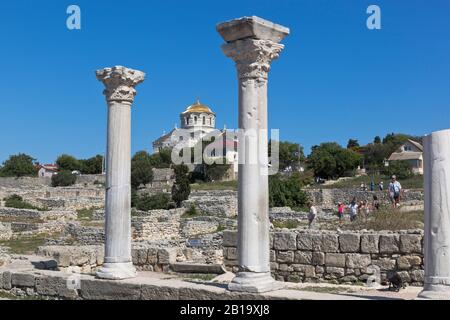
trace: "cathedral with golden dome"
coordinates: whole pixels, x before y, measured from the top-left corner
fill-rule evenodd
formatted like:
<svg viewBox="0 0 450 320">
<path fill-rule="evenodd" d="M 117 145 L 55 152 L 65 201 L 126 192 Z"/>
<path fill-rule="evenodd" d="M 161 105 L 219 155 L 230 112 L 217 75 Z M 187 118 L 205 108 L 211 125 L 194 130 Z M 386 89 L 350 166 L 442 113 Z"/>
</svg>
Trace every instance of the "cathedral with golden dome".
<svg viewBox="0 0 450 320">
<path fill-rule="evenodd" d="M 209 107 L 203 104 L 198 99 L 195 103 L 187 107 L 180 115 L 180 129 L 176 127 L 168 133 L 163 135 L 153 142 L 153 152 L 157 152 L 164 148 L 171 148 L 178 144 L 182 143 L 186 146 L 192 147 L 207 134 L 215 130 L 216 115 Z M 186 130 L 189 134 L 188 140 L 183 141 L 183 136 L 177 133 L 177 131 L 181 129 Z"/>
</svg>

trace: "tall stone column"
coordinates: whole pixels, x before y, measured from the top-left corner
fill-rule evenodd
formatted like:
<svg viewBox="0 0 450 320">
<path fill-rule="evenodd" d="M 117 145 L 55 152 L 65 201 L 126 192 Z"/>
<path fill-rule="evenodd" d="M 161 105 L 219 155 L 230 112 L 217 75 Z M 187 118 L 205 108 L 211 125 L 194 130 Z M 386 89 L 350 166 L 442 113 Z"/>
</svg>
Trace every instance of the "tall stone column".
<svg viewBox="0 0 450 320">
<path fill-rule="evenodd" d="M 135 86 L 144 81 L 145 76 L 143 72 L 126 68 L 121 66 L 111 67 L 96 71 L 97 79 L 103 82 L 106 88 L 104 92 L 108 106 L 108 122 L 106 168 L 105 241 L 105 255 L 103 267 L 97 272 L 97 277 L 116 280 L 136 277 L 136 271 L 132 263 L 131 252 L 131 107 L 136 93 Z"/>
<path fill-rule="evenodd" d="M 424 290 L 420 293 L 419 298 L 432 299 L 450 299 L 450 130 L 444 130 L 430 134 L 424 138 L 424 173 L 425 213 L 424 263 L 425 269 Z"/>
<path fill-rule="evenodd" d="M 270 249 L 268 199 L 268 175 L 267 98 L 267 79 L 271 61 L 278 57 L 284 46 L 278 43 L 289 33 L 289 29 L 257 17 L 245 17 L 217 25 L 217 30 L 227 43 L 221 47 L 226 56 L 232 58 L 236 63 L 238 77 L 239 103 L 239 128 L 241 132 L 239 140 L 238 232 L 238 262 L 240 271 L 230 284 L 229 289 L 233 291 L 256 292 L 263 292 L 277 289 L 281 286 L 271 277 L 270 268 Z"/>
</svg>

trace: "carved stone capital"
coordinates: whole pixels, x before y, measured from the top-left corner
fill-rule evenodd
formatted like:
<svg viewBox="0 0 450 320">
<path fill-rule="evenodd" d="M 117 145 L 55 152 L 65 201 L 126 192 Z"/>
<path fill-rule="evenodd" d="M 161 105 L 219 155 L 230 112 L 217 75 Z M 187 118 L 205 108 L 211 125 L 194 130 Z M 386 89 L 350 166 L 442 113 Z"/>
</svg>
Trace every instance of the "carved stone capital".
<svg viewBox="0 0 450 320">
<path fill-rule="evenodd" d="M 232 58 L 236 63 L 239 78 L 242 79 L 266 80 L 270 69 L 270 65 L 273 60 L 278 58 L 280 53 L 283 49 L 284 45 L 269 40 L 253 39 L 244 39 L 225 44 L 222 46 L 222 50 L 226 56 Z"/>
<path fill-rule="evenodd" d="M 102 69 L 96 71 L 96 76 L 99 81 L 102 81 L 105 86 L 104 94 L 108 102 L 112 101 L 133 103 L 136 93 L 135 86 L 144 81 L 145 77 L 145 73 L 141 71 L 131 69 L 121 66 L 114 66 L 116 67 Z"/>
</svg>

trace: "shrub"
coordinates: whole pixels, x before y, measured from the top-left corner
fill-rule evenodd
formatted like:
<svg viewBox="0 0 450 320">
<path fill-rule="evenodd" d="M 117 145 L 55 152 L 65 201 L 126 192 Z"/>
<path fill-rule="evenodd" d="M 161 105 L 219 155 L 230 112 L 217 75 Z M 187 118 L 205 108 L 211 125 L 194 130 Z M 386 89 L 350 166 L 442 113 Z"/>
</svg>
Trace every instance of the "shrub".
<svg viewBox="0 0 450 320">
<path fill-rule="evenodd" d="M 200 215 L 200 212 L 199 212 L 194 204 L 192 204 L 185 212 L 182 217 L 186 218 L 187 217 L 192 217 Z"/>
<path fill-rule="evenodd" d="M 383 174 L 387 175 L 388 176 L 396 175 L 398 179 L 407 179 L 413 176 L 414 174 L 412 171 L 411 167 L 409 165 L 406 161 L 391 161 L 389 165 L 389 166 L 383 168 Z"/>
<path fill-rule="evenodd" d="M 171 198 L 169 194 L 163 193 L 159 193 L 151 196 L 147 194 L 140 196 L 134 196 L 134 205 L 138 210 L 145 211 L 161 209 L 166 210 L 171 208 Z"/>
<path fill-rule="evenodd" d="M 21 209 L 35 209 L 39 210 L 40 209 L 36 207 L 27 202 L 25 202 L 21 196 L 14 194 L 4 199 L 5 201 L 5 207 Z"/>
<path fill-rule="evenodd" d="M 76 181 L 76 175 L 73 174 L 69 171 L 62 171 L 52 176 L 52 186 L 55 187 L 62 187 L 74 185 Z"/>
<path fill-rule="evenodd" d="M 293 208 L 298 207 L 304 207 L 307 203 L 309 199 L 307 193 L 302 190 L 302 183 L 298 175 L 293 175 L 289 177 L 283 177 L 278 174 L 269 177 L 269 203 L 270 207 L 285 207 L 285 206 Z"/>
</svg>

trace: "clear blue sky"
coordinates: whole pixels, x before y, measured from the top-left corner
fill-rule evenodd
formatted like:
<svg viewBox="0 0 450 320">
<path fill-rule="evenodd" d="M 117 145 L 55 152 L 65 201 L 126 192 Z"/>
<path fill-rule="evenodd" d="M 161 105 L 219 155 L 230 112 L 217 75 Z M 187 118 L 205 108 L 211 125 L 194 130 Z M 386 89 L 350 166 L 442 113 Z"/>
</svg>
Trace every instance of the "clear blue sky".
<svg viewBox="0 0 450 320">
<path fill-rule="evenodd" d="M 25 152 L 44 162 L 52 162 L 62 152 L 82 158 L 104 152 L 106 137 L 106 109 L 102 84 L 96 80 L 94 70 L 108 66 L 121 65 L 145 71 L 148 79 L 139 86 L 133 110 L 133 151 L 151 150 L 151 141 L 178 123 L 179 113 L 198 96 L 217 113 L 217 126 L 235 128 L 237 124 L 237 85 L 234 63 L 222 54 L 219 46 L 224 42 L 214 29 L 217 23 L 242 16 L 256 15 L 289 27 L 292 33 L 284 42 L 286 47 L 279 60 L 273 62 L 269 80 L 269 124 L 271 128 L 280 128 L 281 139 L 301 142 L 308 154 L 312 145 L 327 141 L 336 141 L 344 145 L 349 138 L 356 138 L 362 143 L 370 142 L 376 135 L 384 136 L 387 132 L 401 132 L 419 135 L 450 127 L 450 1 L 444 0 L 370 0 L 277 0 L 202 1 L 88 0 L 0 1 L 1 72 L 0 131 L 0 163 L 11 154 Z M 82 30 L 70 31 L 66 28 L 66 8 L 71 4 L 80 5 L 82 12 Z M 382 12 L 382 29 L 373 31 L 366 29 L 366 8 L 371 4 L 380 5 Z"/>
</svg>

